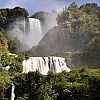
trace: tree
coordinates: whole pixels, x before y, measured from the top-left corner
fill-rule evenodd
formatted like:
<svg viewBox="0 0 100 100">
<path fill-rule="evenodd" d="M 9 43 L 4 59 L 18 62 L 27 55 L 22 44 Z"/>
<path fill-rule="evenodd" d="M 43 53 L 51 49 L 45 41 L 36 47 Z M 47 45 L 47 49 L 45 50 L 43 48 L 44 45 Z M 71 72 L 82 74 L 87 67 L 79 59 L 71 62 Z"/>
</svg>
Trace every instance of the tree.
<svg viewBox="0 0 100 100">
<path fill-rule="evenodd" d="M 14 17 L 27 17 L 28 15 L 28 13 L 26 9 L 25 8 L 15 7 L 12 11 L 14 12 L 12 12 Z"/>
<path fill-rule="evenodd" d="M 88 14 L 96 14 L 98 17 L 100 21 L 100 7 L 98 6 L 96 5 L 98 4 L 92 3 L 87 3 L 83 5 L 80 7 L 80 10 Z"/>
</svg>

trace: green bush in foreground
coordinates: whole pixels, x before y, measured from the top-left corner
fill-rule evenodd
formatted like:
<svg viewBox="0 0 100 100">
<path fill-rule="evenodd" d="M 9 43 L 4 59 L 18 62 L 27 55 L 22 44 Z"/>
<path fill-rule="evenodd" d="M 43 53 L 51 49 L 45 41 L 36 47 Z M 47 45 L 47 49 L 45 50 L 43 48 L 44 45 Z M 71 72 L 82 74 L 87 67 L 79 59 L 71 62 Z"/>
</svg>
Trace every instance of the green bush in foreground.
<svg viewBox="0 0 100 100">
<path fill-rule="evenodd" d="M 79 69 L 71 71 L 72 72 L 67 72 L 63 71 L 62 73 L 52 74 L 53 73 L 48 73 L 48 75 L 41 75 L 38 71 L 34 72 L 31 72 L 27 74 L 23 73 L 15 74 L 15 76 L 7 76 L 9 75 L 5 74 L 6 75 L 0 74 L 0 100 L 10 100 L 11 96 L 11 86 L 12 80 L 15 85 L 15 100 L 99 100 L 100 98 L 100 69 L 89 69 L 85 67 L 80 69 Z"/>
<path fill-rule="evenodd" d="M 100 98 L 100 69 L 93 69 L 81 68 L 83 69 L 73 71 L 68 73 L 69 72 L 65 72 L 65 71 L 61 73 L 55 74 L 50 73 L 46 76 L 41 75 L 38 71 L 34 72 L 31 72 L 27 74 L 21 74 L 17 75 L 14 79 L 14 82 L 16 87 L 15 91 L 16 97 L 17 100 L 99 100 Z"/>
</svg>

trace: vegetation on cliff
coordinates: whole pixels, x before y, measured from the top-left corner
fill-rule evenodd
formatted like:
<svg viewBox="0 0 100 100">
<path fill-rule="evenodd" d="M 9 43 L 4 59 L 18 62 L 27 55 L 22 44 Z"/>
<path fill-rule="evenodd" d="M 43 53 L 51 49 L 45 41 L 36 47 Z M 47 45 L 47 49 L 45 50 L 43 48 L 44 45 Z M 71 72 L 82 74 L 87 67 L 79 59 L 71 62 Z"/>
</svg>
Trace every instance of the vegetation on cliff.
<svg viewBox="0 0 100 100">
<path fill-rule="evenodd" d="M 78 66 L 86 65 L 94 67 L 95 66 L 99 67 L 100 63 L 99 64 L 100 54 L 99 50 L 100 46 L 99 43 L 100 45 L 100 7 L 96 5 L 98 4 L 93 3 L 89 3 L 85 4 L 80 7 L 78 7 L 76 3 L 72 3 L 68 8 L 64 8 L 62 12 L 58 14 L 58 18 L 57 20 L 59 25 L 63 26 L 69 31 L 71 36 L 74 36 L 72 37 L 80 40 L 81 47 L 80 45 L 80 49 L 79 47 L 77 54 L 75 53 L 74 52 L 71 58 L 74 59 L 77 59 L 75 60 L 74 60 L 74 64 L 75 62 L 77 67 Z"/>
<path fill-rule="evenodd" d="M 16 7 L 13 9 L 0 9 L 0 100 L 9 100 L 11 96 L 11 83 L 13 82 L 16 88 L 15 89 L 15 96 L 16 94 L 15 100 L 67 100 L 99 100 L 100 98 L 100 70 L 99 68 L 95 69 L 89 69 L 86 67 L 95 67 L 95 68 L 100 66 L 100 35 L 100 7 L 93 3 L 92 4 L 88 3 L 83 5 L 79 7 L 74 3 L 72 3 L 68 8 L 64 8 L 62 12 L 58 14 L 58 16 L 57 20 L 60 27 L 54 27 L 56 28 L 58 33 L 58 28 L 63 27 L 64 27 L 72 38 L 79 41 L 81 41 L 77 43 L 81 44 L 80 49 L 78 48 L 77 52 L 65 52 L 64 56 L 66 57 L 67 65 L 69 67 L 76 70 L 74 70 L 68 73 L 64 71 L 65 72 L 54 74 L 50 73 L 49 72 L 47 76 L 42 75 L 38 72 L 39 71 L 27 73 L 29 74 L 22 73 L 22 61 L 30 57 L 30 55 L 25 54 L 25 53 L 13 56 L 11 55 L 10 54 L 9 50 L 14 53 L 16 53 L 16 48 L 19 48 L 19 43 L 16 39 L 15 41 L 9 40 L 6 33 L 8 25 L 9 24 L 19 17 L 26 17 L 27 19 L 28 13 L 24 8 Z M 62 48 L 63 48 L 61 43 L 56 41 L 56 36 L 61 36 L 63 32 L 60 32 L 61 35 L 56 34 L 56 35 L 52 41 L 59 43 L 57 45 Z M 11 66 L 9 70 L 8 71 L 4 69 L 7 65 Z M 79 69 L 74 69 L 77 67 L 82 67 L 83 65 L 87 65 L 83 68 Z M 63 37 L 68 36 L 64 31 L 63 36 Z M 41 53 L 41 48 L 38 48 L 39 53 Z M 75 44 L 71 41 L 72 44 L 76 46 L 78 44 Z M 65 44 L 66 46 L 65 38 L 63 44 Z M 53 31 L 52 34 L 53 36 Z M 62 53 L 60 50 L 59 51 Z M 53 52 L 56 53 L 58 52 Z"/>
</svg>

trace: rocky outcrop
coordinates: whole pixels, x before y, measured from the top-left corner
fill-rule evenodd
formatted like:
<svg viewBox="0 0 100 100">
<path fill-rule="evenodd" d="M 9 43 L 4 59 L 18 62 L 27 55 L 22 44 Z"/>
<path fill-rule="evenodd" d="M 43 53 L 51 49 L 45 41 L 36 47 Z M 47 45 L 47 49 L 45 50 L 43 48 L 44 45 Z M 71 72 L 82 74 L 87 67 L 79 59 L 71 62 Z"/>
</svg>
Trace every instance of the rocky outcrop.
<svg viewBox="0 0 100 100">
<path fill-rule="evenodd" d="M 33 47 L 31 50 L 27 51 L 35 56 L 46 56 L 50 55 L 59 54 L 66 52 L 74 52 L 80 49 L 81 45 L 81 43 L 80 39 L 79 39 L 74 36 L 72 36 L 72 34 L 68 32 L 66 28 L 60 26 L 56 26 L 54 27 L 46 33 L 46 34 L 42 39 L 37 46 Z"/>
</svg>

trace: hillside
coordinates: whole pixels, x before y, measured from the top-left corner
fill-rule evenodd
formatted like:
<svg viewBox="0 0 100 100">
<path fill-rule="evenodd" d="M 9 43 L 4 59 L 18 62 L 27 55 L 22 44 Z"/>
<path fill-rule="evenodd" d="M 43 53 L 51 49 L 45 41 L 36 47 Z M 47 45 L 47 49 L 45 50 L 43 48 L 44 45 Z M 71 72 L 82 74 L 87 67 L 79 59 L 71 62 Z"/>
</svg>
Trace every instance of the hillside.
<svg viewBox="0 0 100 100">
<path fill-rule="evenodd" d="M 41 55 L 42 56 L 46 56 L 58 54 L 63 54 L 65 52 L 75 52 L 81 49 L 82 47 L 85 43 L 88 37 L 89 40 L 89 38 L 88 34 L 86 38 L 86 35 L 82 34 L 81 33 L 80 37 L 75 36 L 76 33 L 72 33 L 67 31 L 67 29 L 61 26 L 56 26 L 54 27 L 47 32 L 46 34 L 39 43 L 36 47 L 34 47 L 30 50 L 28 51 L 35 56 L 35 55 L 37 56 Z"/>
<path fill-rule="evenodd" d="M 93 3 L 90 4 L 90 3 L 85 4 L 80 7 L 79 7 L 74 3 L 72 3 L 67 9 L 67 7 L 60 13 L 59 13 L 57 18 L 58 26 L 56 26 L 49 30 L 41 40 L 38 45 L 29 50 L 28 53 L 32 54 L 33 56 L 37 56 L 42 55 L 40 56 L 60 55 L 66 56 L 67 55 L 63 55 L 67 52 L 72 52 L 72 58 L 71 56 L 72 62 L 70 63 L 75 64 L 76 67 L 81 67 L 79 66 L 87 65 L 93 67 L 99 67 L 100 63 L 99 62 L 100 52 L 99 54 L 100 40 L 100 14 L 99 16 L 100 7 Z"/>
</svg>

